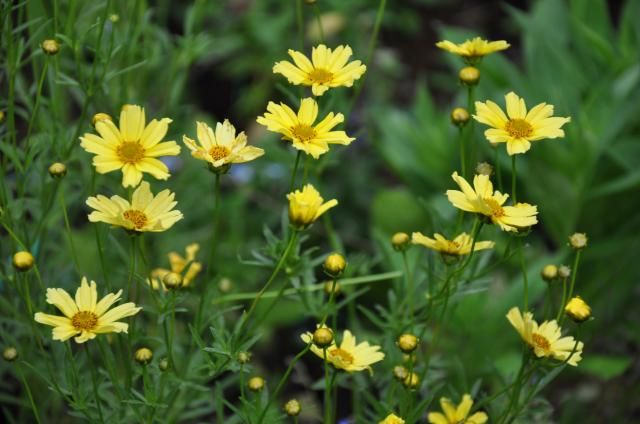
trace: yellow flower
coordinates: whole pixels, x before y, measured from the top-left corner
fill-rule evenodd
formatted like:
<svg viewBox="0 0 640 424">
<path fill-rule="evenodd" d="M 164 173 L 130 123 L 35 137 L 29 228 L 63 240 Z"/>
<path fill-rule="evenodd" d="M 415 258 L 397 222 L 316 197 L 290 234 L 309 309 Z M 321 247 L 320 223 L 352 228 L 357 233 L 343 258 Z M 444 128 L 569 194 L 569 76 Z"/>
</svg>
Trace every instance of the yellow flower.
<svg viewBox="0 0 640 424">
<path fill-rule="evenodd" d="M 187 287 L 199 273 L 202 268 L 202 264 L 196 261 L 196 255 L 200 247 L 198 243 L 192 243 L 186 247 L 185 251 L 186 253 L 185 258 L 176 252 L 171 252 L 168 254 L 170 266 L 170 269 L 160 268 L 152 269 L 151 276 L 147 281 L 154 289 L 158 289 L 162 288 L 164 291 L 168 291 L 163 282 L 164 277 L 171 272 L 178 274 L 182 276 L 182 287 Z M 187 269 L 183 277 L 182 274 L 185 269 Z"/>
<path fill-rule="evenodd" d="M 348 45 L 336 47 L 335 51 L 321 44 L 312 49 L 311 62 L 303 53 L 289 49 L 288 53 L 296 65 L 288 61 L 276 62 L 272 72 L 281 74 L 286 77 L 291 84 L 311 86 L 313 95 L 320 96 L 329 89 L 342 86 L 349 87 L 365 73 L 367 67 L 358 60 L 348 63 L 353 51 Z"/>
<path fill-rule="evenodd" d="M 327 361 L 331 363 L 336 368 L 351 372 L 367 370 L 372 374 L 371 365 L 382 360 L 385 356 L 383 352 L 379 352 L 381 346 L 371 345 L 366 341 L 356 345 L 356 339 L 349 330 L 344 330 L 341 346 L 339 348 L 334 341 L 326 348 Z M 310 350 L 319 357 L 324 359 L 324 353 L 322 349 L 313 344 L 313 333 L 307 332 L 301 335 L 301 339 L 306 343 L 311 345 Z"/>
<path fill-rule="evenodd" d="M 135 105 L 126 105 L 121 109 L 119 130 L 110 119 L 98 120 L 95 124 L 96 130 L 100 135 L 86 133 L 81 138 L 81 146 L 88 152 L 96 155 L 92 161 L 98 173 L 102 174 L 121 169 L 123 174 L 122 183 L 124 187 L 136 187 L 142 179 L 143 173 L 149 173 L 157 179 L 164 180 L 168 179 L 170 175 L 167 166 L 156 158 L 162 156 L 172 156 L 180 154 L 180 147 L 173 141 L 161 142 L 168 130 L 168 124 L 172 122 L 170 118 L 154 119 L 145 126 L 145 113 L 142 107 Z"/>
<path fill-rule="evenodd" d="M 582 342 L 576 342 L 574 338 L 569 336 L 562 338 L 561 329 L 555 320 L 545 321 L 539 325 L 533 318 L 532 313 L 528 312 L 522 314 L 518 307 L 514 307 L 507 313 L 507 318 L 523 339 L 533 350 L 534 354 L 538 357 L 550 357 L 562 361 L 566 361 L 569 365 L 576 366 L 581 359 L 583 344 Z"/>
<path fill-rule="evenodd" d="M 215 168 L 219 168 L 234 163 L 243 163 L 256 159 L 264 154 L 264 150 L 260 148 L 252 146 L 247 146 L 247 137 L 244 132 L 240 132 L 236 137 L 236 128 L 226 119 L 223 124 L 217 123 L 215 131 L 205 123 L 196 121 L 198 145 L 193 139 L 183 135 L 183 141 L 187 147 L 191 150 L 192 156 L 198 159 L 206 161 Z"/>
<path fill-rule="evenodd" d="M 312 98 L 306 98 L 301 101 L 300 109 L 297 114 L 288 106 L 282 103 L 278 105 L 273 102 L 269 102 L 266 113 L 256 119 L 258 123 L 265 126 L 270 131 L 282 134 L 282 139 L 292 141 L 293 147 L 306 153 L 316 159 L 321 155 L 329 151 L 329 144 L 336 144 L 349 145 L 355 138 L 348 137 L 344 131 L 331 131 L 336 125 L 344 121 L 344 117 L 341 113 L 335 114 L 331 112 L 320 122 L 314 126 L 318 113 L 318 103 Z"/>
<path fill-rule="evenodd" d="M 462 399 L 459 405 L 455 406 L 449 398 L 441 398 L 440 401 L 441 408 L 444 413 L 432 412 L 428 414 L 428 420 L 430 424 L 483 424 L 487 422 L 488 418 L 486 413 L 482 412 L 477 412 L 470 416 L 468 416 L 474 402 L 469 394 L 465 394 Z"/>
<path fill-rule="evenodd" d="M 472 237 L 465 233 L 461 233 L 452 241 L 447 239 L 440 234 L 436 233 L 434 235 L 434 239 L 428 237 L 419 232 L 414 232 L 412 235 L 412 243 L 422 245 L 428 248 L 439 252 L 443 254 L 460 256 L 458 255 L 466 255 L 471 252 L 472 242 Z M 492 241 L 477 241 L 474 247 L 474 251 L 476 251 L 493 248 L 495 243 Z"/>
<path fill-rule="evenodd" d="M 392 413 L 391 412 L 384 420 L 379 422 L 379 424 L 405 424 L 405 420 L 399 417 Z"/>
<path fill-rule="evenodd" d="M 565 312 L 570 318 L 576 322 L 580 323 L 590 318 L 591 314 L 591 308 L 580 296 L 576 296 L 571 299 L 565 306 Z"/>
<path fill-rule="evenodd" d="M 485 136 L 491 144 L 505 143 L 509 155 L 521 154 L 526 152 L 530 149 L 532 141 L 564 137 L 565 133 L 561 128 L 564 124 L 570 122 L 570 117 L 553 117 L 554 107 L 545 103 L 540 103 L 527 112 L 526 102 L 511 91 L 505 96 L 507 116 L 496 103 L 489 101 L 485 103 L 475 102 L 476 114 L 472 116 L 477 121 L 492 127 L 484 132 Z"/>
<path fill-rule="evenodd" d="M 36 322 L 47 325 L 53 326 L 53 340 L 65 341 L 74 336 L 77 343 L 83 343 L 96 337 L 97 334 L 127 332 L 129 325 L 117 320 L 137 314 L 142 309 L 131 302 L 120 305 L 112 309 L 108 309 L 121 298 L 122 290 L 108 294 L 99 301 L 95 281 L 88 284 L 87 279 L 83 277 L 80 286 L 75 293 L 75 302 L 65 290 L 58 288 L 48 288 L 46 296 L 47 303 L 55 305 L 65 316 L 52 315 L 39 312 L 34 316 Z"/>
<path fill-rule="evenodd" d="M 460 44 L 456 44 L 447 40 L 436 42 L 436 46 L 442 49 L 462 57 L 470 63 L 475 63 L 484 56 L 495 52 L 504 50 L 510 47 L 510 44 L 503 40 L 493 41 L 484 40 L 480 37 L 476 37 Z"/>
<path fill-rule="evenodd" d="M 503 194 L 498 191 L 493 192 L 493 186 L 488 176 L 484 175 L 475 175 L 472 188 L 466 180 L 455 172 L 451 175 L 453 179 L 463 191 L 453 190 L 448 190 L 446 192 L 448 199 L 455 207 L 468 212 L 477 213 L 486 216 L 495 224 L 499 225 L 503 231 L 517 231 L 523 228 L 529 227 L 537 223 L 537 207 L 526 203 L 518 203 L 513 206 L 504 206 L 509 194 Z"/>
<path fill-rule="evenodd" d="M 167 230 L 183 217 L 181 211 L 172 209 L 178 202 L 174 200 L 175 194 L 166 189 L 162 191 L 155 196 L 151 193 L 149 183 L 145 181 L 133 192 L 131 203 L 117 195 L 110 198 L 102 195 L 87 198 L 86 204 L 95 210 L 88 216 L 90 222 L 104 222 L 116 226 L 122 227 L 127 230 L 139 232 L 159 232 Z"/>
<path fill-rule="evenodd" d="M 309 183 L 303 187 L 302 191 L 297 190 L 286 195 L 289 202 L 289 218 L 291 223 L 298 228 L 303 228 L 311 224 L 329 209 L 337 205 L 338 201 L 334 199 L 325 202 L 318 191 Z"/>
</svg>

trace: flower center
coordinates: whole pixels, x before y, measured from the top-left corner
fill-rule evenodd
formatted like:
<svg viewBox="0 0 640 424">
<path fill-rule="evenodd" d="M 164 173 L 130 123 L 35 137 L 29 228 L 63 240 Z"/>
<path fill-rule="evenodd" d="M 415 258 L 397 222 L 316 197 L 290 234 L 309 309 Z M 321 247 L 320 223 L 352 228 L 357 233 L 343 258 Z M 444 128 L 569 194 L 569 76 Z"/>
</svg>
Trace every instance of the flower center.
<svg viewBox="0 0 640 424">
<path fill-rule="evenodd" d="M 317 68 L 310 72 L 308 76 L 312 83 L 321 84 L 325 84 L 330 82 L 333 78 L 333 73 L 324 69 Z"/>
<path fill-rule="evenodd" d="M 98 319 L 97 315 L 95 313 L 88 311 L 80 311 L 75 314 L 71 319 L 72 326 L 78 330 L 92 330 L 96 326 Z"/>
<path fill-rule="evenodd" d="M 336 348 L 328 352 L 329 355 L 333 358 L 334 358 L 338 359 L 340 363 L 346 365 L 350 365 L 353 363 L 354 359 L 352 355 L 348 352 L 344 350 L 339 348 Z"/>
<path fill-rule="evenodd" d="M 530 123 L 523 119 L 510 119 L 506 124 L 505 129 L 509 134 L 511 136 L 517 139 L 529 137 L 533 133 L 533 128 Z"/>
<path fill-rule="evenodd" d="M 139 230 L 144 227 L 148 223 L 148 219 L 145 213 L 141 211 L 133 209 L 129 209 L 123 213 L 123 217 L 133 223 L 134 227 Z"/>
<path fill-rule="evenodd" d="M 120 160 L 125 163 L 133 164 L 137 163 L 143 159 L 145 151 L 141 144 L 136 141 L 131 142 L 124 142 L 119 145 L 116 150 L 116 153 Z"/>
<path fill-rule="evenodd" d="M 497 218 L 504 216 L 504 210 L 502 207 L 495 199 L 491 198 L 485 198 L 484 200 L 486 204 L 491 210 L 491 216 Z"/>
<path fill-rule="evenodd" d="M 290 129 L 292 133 L 293 133 L 294 137 L 304 142 L 314 139 L 316 136 L 316 131 L 312 126 L 303 124 L 299 124 Z"/>
<path fill-rule="evenodd" d="M 533 333 L 532 336 L 532 340 L 535 345 L 540 348 L 547 352 L 550 350 L 550 344 L 547 338 L 537 333 Z"/>
<path fill-rule="evenodd" d="M 217 161 L 226 157 L 229 155 L 230 151 L 227 147 L 219 145 L 214 145 L 209 151 L 210 156 L 212 157 L 214 161 Z"/>
</svg>

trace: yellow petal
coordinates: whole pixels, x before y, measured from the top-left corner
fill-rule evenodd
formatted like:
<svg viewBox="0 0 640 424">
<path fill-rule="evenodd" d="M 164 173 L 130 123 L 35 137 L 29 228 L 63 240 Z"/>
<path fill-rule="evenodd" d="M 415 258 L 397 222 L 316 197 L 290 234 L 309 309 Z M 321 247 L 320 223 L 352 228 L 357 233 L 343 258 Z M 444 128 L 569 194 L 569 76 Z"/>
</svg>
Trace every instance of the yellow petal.
<svg viewBox="0 0 640 424">
<path fill-rule="evenodd" d="M 523 99 L 517 96 L 514 92 L 510 92 L 505 96 L 507 113 L 510 119 L 525 119 L 527 112 L 525 103 Z"/>
<path fill-rule="evenodd" d="M 79 310 L 82 311 L 94 311 L 96 306 L 97 300 L 97 292 L 96 283 L 92 280 L 90 286 L 85 276 L 84 278 L 83 276 L 80 287 L 76 290 L 75 301 Z"/>
<path fill-rule="evenodd" d="M 144 109 L 136 105 L 124 105 L 121 111 L 120 118 L 120 132 L 124 141 L 138 141 L 141 139 L 145 126 L 145 116 Z"/>
<path fill-rule="evenodd" d="M 47 288 L 46 299 L 47 303 L 51 304 L 57 307 L 63 314 L 69 318 L 71 318 L 78 312 L 78 308 L 76 304 L 71 297 L 65 290 L 58 288 Z"/>
<path fill-rule="evenodd" d="M 146 127 L 142 133 L 140 141 L 145 149 L 149 149 L 158 144 L 165 137 L 168 130 L 168 125 L 173 121 L 168 118 L 163 118 L 160 120 L 153 119 Z"/>
</svg>

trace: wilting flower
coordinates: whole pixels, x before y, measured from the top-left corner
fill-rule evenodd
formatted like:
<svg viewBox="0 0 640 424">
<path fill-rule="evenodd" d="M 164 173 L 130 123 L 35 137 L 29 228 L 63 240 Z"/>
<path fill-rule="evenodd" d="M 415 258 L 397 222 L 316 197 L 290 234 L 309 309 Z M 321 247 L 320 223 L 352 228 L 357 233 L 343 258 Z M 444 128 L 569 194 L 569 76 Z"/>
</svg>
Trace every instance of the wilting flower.
<svg viewBox="0 0 640 424">
<path fill-rule="evenodd" d="M 566 361 L 569 365 L 576 366 L 581 359 L 583 344 L 582 342 L 578 342 L 571 336 L 562 337 L 561 329 L 555 320 L 549 321 L 545 321 L 539 325 L 533 318 L 532 313 L 526 311 L 523 315 L 517 306 L 508 311 L 507 318 L 509 321 L 518 332 L 526 343 L 530 346 L 537 357 L 550 357 L 562 361 Z"/>
<path fill-rule="evenodd" d="M 444 397 L 440 399 L 441 408 L 444 413 L 434 412 L 428 413 L 428 420 L 430 424 L 483 424 L 487 422 L 488 418 L 486 413 L 482 412 L 477 412 L 470 416 L 469 415 L 474 402 L 469 394 L 465 394 L 462 399 L 459 405 L 455 406 L 450 399 Z"/>
<path fill-rule="evenodd" d="M 456 44 L 448 40 L 440 41 L 436 44 L 437 47 L 462 57 L 469 63 L 475 63 L 484 56 L 499 51 L 507 49 L 511 45 L 504 40 L 494 41 L 485 40 L 480 37 L 476 37 L 460 44 Z"/>
<path fill-rule="evenodd" d="M 475 102 L 476 113 L 473 117 L 477 121 L 492 127 L 483 133 L 491 144 L 505 143 L 509 155 L 521 154 L 526 152 L 530 149 L 532 141 L 564 137 L 565 133 L 561 128 L 564 124 L 570 122 L 570 117 L 553 117 L 554 107 L 545 103 L 541 103 L 534 107 L 528 112 L 525 101 L 514 93 L 510 92 L 505 96 L 507 116 L 497 104 L 491 101 L 484 102 Z"/>
<path fill-rule="evenodd" d="M 341 113 L 335 114 L 331 112 L 320 122 L 314 126 L 318 113 L 318 103 L 312 98 L 306 98 L 301 101 L 300 109 L 297 114 L 288 106 L 282 103 L 278 105 L 273 102 L 269 102 L 266 113 L 256 119 L 258 123 L 265 126 L 270 131 L 282 134 L 282 139 L 292 141 L 293 147 L 306 153 L 317 159 L 321 155 L 329 151 L 329 144 L 336 144 L 349 145 L 355 138 L 348 137 L 344 131 L 331 131 L 336 125 L 344 121 L 344 117 Z"/>
<path fill-rule="evenodd" d="M 440 234 L 435 233 L 433 239 L 426 236 L 419 232 L 414 232 L 412 235 L 412 244 L 419 244 L 443 254 L 457 256 L 470 254 L 473 243 L 472 237 L 463 232 L 452 240 L 449 240 Z M 474 251 L 476 251 L 493 248 L 495 243 L 492 241 L 477 241 L 474 247 Z"/>
<path fill-rule="evenodd" d="M 264 150 L 260 148 L 252 146 L 247 146 L 247 137 L 244 132 L 240 132 L 236 137 L 236 128 L 227 120 L 222 123 L 217 123 L 215 131 L 204 122 L 196 122 L 198 144 L 192 139 L 183 135 L 183 141 L 187 147 L 191 150 L 193 157 L 208 162 L 213 168 L 218 168 L 235 163 L 243 163 L 256 159 L 264 154 Z"/>
<path fill-rule="evenodd" d="M 178 202 L 174 200 L 175 194 L 167 189 L 162 191 L 155 196 L 151 193 L 149 183 L 145 181 L 134 191 L 130 202 L 117 195 L 108 198 L 103 195 L 88 198 L 86 204 L 95 210 L 88 216 L 90 222 L 102 222 L 137 232 L 159 232 L 167 230 L 183 217 L 181 211 L 172 209 Z"/>
<path fill-rule="evenodd" d="M 162 287 L 164 291 L 168 291 L 163 282 L 164 277 L 170 273 L 176 273 L 182 276 L 181 285 L 183 287 L 187 287 L 199 273 L 202 268 L 202 264 L 196 261 L 196 255 L 200 246 L 196 243 L 192 243 L 186 247 L 184 257 L 176 252 L 170 252 L 168 255 L 171 269 L 160 268 L 152 269 L 151 276 L 147 281 L 154 289 L 159 289 Z M 183 276 L 182 273 L 186 270 Z"/>
<path fill-rule="evenodd" d="M 391 412 L 384 420 L 379 422 L 379 424 L 405 424 L 405 420 L 399 417 L 392 413 Z"/>
<path fill-rule="evenodd" d="M 303 53 L 289 49 L 288 53 L 296 65 L 288 61 L 276 62 L 272 72 L 281 74 L 286 77 L 291 84 L 311 86 L 313 95 L 320 96 L 329 89 L 342 86 L 349 87 L 366 72 L 366 66 L 357 60 L 347 64 L 353 50 L 348 46 L 338 46 L 334 51 L 322 44 L 312 49 L 311 62 Z"/>
<path fill-rule="evenodd" d="M 47 303 L 55 305 L 65 316 L 52 315 L 39 312 L 34 316 L 36 322 L 47 325 L 53 326 L 53 340 L 65 341 L 74 336 L 77 343 L 83 343 L 96 337 L 97 334 L 127 332 L 129 325 L 117 320 L 134 315 L 143 308 L 137 306 L 132 302 L 126 303 L 110 309 L 112 305 L 120 299 L 123 290 L 108 294 L 99 301 L 95 282 L 91 281 L 90 286 L 85 277 L 83 277 L 80 286 L 75 293 L 75 301 L 65 290 L 58 288 L 48 288 L 46 295 Z"/>
<path fill-rule="evenodd" d="M 504 231 L 517 231 L 521 229 L 529 227 L 537 223 L 537 207 L 526 203 L 517 203 L 513 206 L 503 206 L 509 195 L 500 193 L 499 191 L 493 191 L 493 186 L 488 176 L 484 175 L 475 175 L 472 188 L 465 179 L 454 172 L 452 175 L 453 180 L 458 184 L 462 191 L 448 189 L 446 193 L 449 201 L 456 207 L 462 210 L 483 215 L 489 218 L 493 223 L 499 225 Z"/>
<path fill-rule="evenodd" d="M 174 156 L 180 154 L 180 148 L 175 141 L 161 142 L 168 130 L 168 124 L 172 122 L 170 118 L 154 119 L 145 126 L 145 113 L 142 107 L 135 105 L 126 105 L 121 109 L 119 130 L 109 118 L 96 121 L 95 127 L 100 136 L 87 133 L 80 137 L 82 146 L 87 152 L 95 154 L 93 162 L 97 172 L 102 174 L 121 169 L 123 174 L 122 183 L 124 187 L 136 187 L 142 179 L 143 173 L 148 173 L 161 180 L 167 180 L 170 175 L 167 166 L 156 158 L 162 156 Z"/>
<path fill-rule="evenodd" d="M 325 202 L 318 191 L 310 184 L 306 184 L 300 192 L 300 189 L 286 195 L 289 202 L 289 218 L 291 223 L 298 228 L 304 228 L 311 224 L 329 209 L 337 205 L 338 201 L 334 199 Z"/>
<path fill-rule="evenodd" d="M 371 345 L 366 341 L 356 345 L 356 339 L 349 330 L 344 330 L 341 346 L 339 348 L 334 341 L 326 349 L 326 360 L 332 364 L 335 368 L 344 370 L 350 372 L 368 370 L 372 373 L 371 365 L 382 360 L 385 356 L 383 352 L 379 352 L 381 346 Z M 324 359 L 324 350 L 313 344 L 313 333 L 307 332 L 301 335 L 301 339 L 306 343 L 311 345 L 310 350 L 319 357 Z"/>
</svg>

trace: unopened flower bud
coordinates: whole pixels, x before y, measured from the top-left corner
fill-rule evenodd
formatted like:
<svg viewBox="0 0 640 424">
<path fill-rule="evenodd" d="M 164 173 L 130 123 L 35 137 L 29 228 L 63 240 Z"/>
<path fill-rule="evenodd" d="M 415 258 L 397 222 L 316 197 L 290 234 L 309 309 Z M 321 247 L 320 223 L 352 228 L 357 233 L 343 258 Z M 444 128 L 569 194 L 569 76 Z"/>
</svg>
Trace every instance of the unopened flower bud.
<svg viewBox="0 0 640 424">
<path fill-rule="evenodd" d="M 332 344 L 334 338 L 332 330 L 326 327 L 320 327 L 315 330 L 313 334 L 313 343 L 320 348 L 326 348 Z"/>
<path fill-rule="evenodd" d="M 414 389 L 419 386 L 420 381 L 419 377 L 416 373 L 412 372 L 412 373 L 408 374 L 406 378 L 403 381 L 404 386 L 410 389 Z"/>
<path fill-rule="evenodd" d="M 565 313 L 574 321 L 578 323 L 584 322 L 586 320 L 591 316 L 591 308 L 583 299 L 578 296 L 571 299 L 565 306 Z"/>
<path fill-rule="evenodd" d="M 143 347 L 138 349 L 137 349 L 134 356 L 136 361 L 137 362 L 144 365 L 148 364 L 152 359 L 153 357 L 153 353 L 149 348 Z"/>
<path fill-rule="evenodd" d="M 119 20 L 119 15 L 117 14 L 112 14 L 109 16 L 109 20 L 113 23 L 117 23 Z"/>
<path fill-rule="evenodd" d="M 562 266 L 558 267 L 558 277 L 562 279 L 564 279 L 569 278 L 571 274 L 571 270 L 568 266 L 564 265 L 560 265 Z"/>
<path fill-rule="evenodd" d="M 56 162 L 49 166 L 48 171 L 51 176 L 55 178 L 61 178 L 65 176 L 67 172 L 67 169 L 64 163 Z"/>
<path fill-rule="evenodd" d="M 457 107 L 452 110 L 450 117 L 453 124 L 457 126 L 462 127 L 469 121 L 470 115 L 467 110 L 461 107 Z"/>
<path fill-rule="evenodd" d="M 163 283 L 167 289 L 176 289 L 180 287 L 181 287 L 183 280 L 182 276 L 180 274 L 173 272 L 168 272 L 163 278 Z"/>
<path fill-rule="evenodd" d="M 304 0 L 307 5 L 312 5 L 316 4 L 317 0 Z"/>
<path fill-rule="evenodd" d="M 459 74 L 459 78 L 461 82 L 465 85 L 470 86 L 474 86 L 478 83 L 480 76 L 480 72 L 477 68 L 472 66 L 468 66 L 460 70 Z"/>
<path fill-rule="evenodd" d="M 11 362 L 15 360 L 18 356 L 18 352 L 16 348 L 12 346 L 8 346 L 10 347 L 5 348 L 3 352 L 3 359 L 6 361 Z"/>
<path fill-rule="evenodd" d="M 332 277 L 336 277 L 340 275 L 344 270 L 347 264 L 345 258 L 341 254 L 337 253 L 333 253 L 328 256 L 325 260 L 323 266 L 325 273 Z"/>
<path fill-rule="evenodd" d="M 20 251 L 15 253 L 13 257 L 13 265 L 18 271 L 25 272 L 29 270 L 33 267 L 34 263 L 34 258 L 32 254 L 27 251 Z"/>
<path fill-rule="evenodd" d="M 475 170 L 476 174 L 485 175 L 490 177 L 493 173 L 493 166 L 486 162 L 481 162 L 479 163 L 478 163 Z"/>
<path fill-rule="evenodd" d="M 331 281 L 326 281 L 324 284 L 324 290 L 327 295 L 331 295 L 332 292 L 335 292 L 335 296 L 336 295 L 341 292 L 341 288 L 340 283 L 334 280 L 329 280 Z"/>
<path fill-rule="evenodd" d="M 402 352 L 408 354 L 412 352 L 417 348 L 419 339 L 415 335 L 406 333 L 408 334 L 403 334 L 398 338 L 397 343 L 398 346 Z"/>
<path fill-rule="evenodd" d="M 569 238 L 569 244 L 572 248 L 577 250 L 582 249 L 587 246 L 588 240 L 588 239 L 585 233 L 573 233 Z"/>
<path fill-rule="evenodd" d="M 392 245 L 394 249 L 400 251 L 404 250 L 408 248 L 410 243 L 410 237 L 407 233 L 401 232 L 397 232 L 392 236 L 391 241 Z"/>
<path fill-rule="evenodd" d="M 45 39 L 41 44 L 41 48 L 45 54 L 50 55 L 55 55 L 59 52 L 60 46 L 60 44 L 54 39 Z"/>
<path fill-rule="evenodd" d="M 167 371 L 169 368 L 169 362 L 168 358 L 162 358 L 159 362 L 158 366 L 161 371 Z"/>
<path fill-rule="evenodd" d="M 92 118 L 92 125 L 95 127 L 98 122 L 105 121 L 109 121 L 113 122 L 113 120 L 111 116 L 105 113 L 96 113 Z"/>
<path fill-rule="evenodd" d="M 291 399 L 284 405 L 284 409 L 288 416 L 297 416 L 299 415 L 301 411 L 301 407 L 300 402 L 296 399 Z"/>
<path fill-rule="evenodd" d="M 226 293 L 230 292 L 233 288 L 233 282 L 228 278 L 225 277 L 221 279 L 220 280 L 218 284 L 218 289 L 219 289 L 221 293 Z"/>
<path fill-rule="evenodd" d="M 0 111 L 0 123 L 2 123 L 4 121 L 5 115 L 4 111 Z"/>
<path fill-rule="evenodd" d="M 552 264 L 547 264 L 549 265 L 544 266 L 543 271 L 542 269 L 541 275 L 544 280 L 549 282 L 557 278 L 558 277 L 558 273 L 559 271 L 557 266 Z"/>
<path fill-rule="evenodd" d="M 250 378 L 248 382 L 248 388 L 252 391 L 256 392 L 260 391 L 264 388 L 265 382 L 265 381 L 262 377 L 256 376 L 251 378 Z"/>
<path fill-rule="evenodd" d="M 406 367 L 401 365 L 396 365 L 398 366 L 394 366 L 393 371 L 394 376 L 397 380 L 402 381 L 406 379 L 408 375 L 408 371 Z"/>
<path fill-rule="evenodd" d="M 251 359 L 251 353 L 246 351 L 242 351 L 237 353 L 237 359 L 240 364 L 244 364 L 248 363 Z"/>
</svg>

